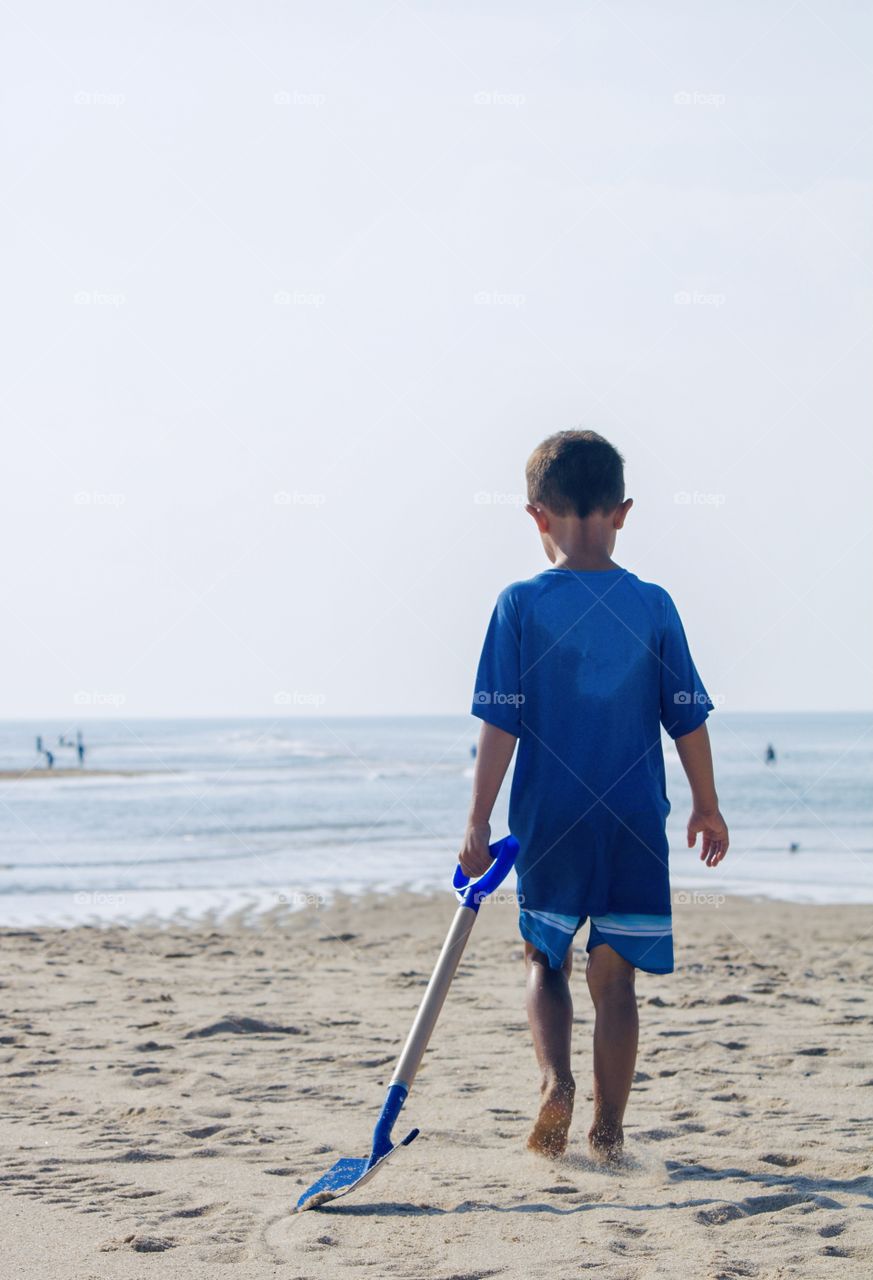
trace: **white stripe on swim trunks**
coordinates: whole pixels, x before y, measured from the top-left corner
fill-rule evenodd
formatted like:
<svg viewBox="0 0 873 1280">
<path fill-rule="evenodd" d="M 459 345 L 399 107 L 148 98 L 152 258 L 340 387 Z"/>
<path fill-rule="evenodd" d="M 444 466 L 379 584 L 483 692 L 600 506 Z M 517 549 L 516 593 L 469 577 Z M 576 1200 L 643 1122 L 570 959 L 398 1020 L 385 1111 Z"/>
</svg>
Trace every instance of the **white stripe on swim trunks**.
<svg viewBox="0 0 873 1280">
<path fill-rule="evenodd" d="M 655 937 L 670 935 L 672 931 L 672 922 L 670 917 L 655 917 L 647 922 L 634 923 L 626 920 L 616 921 L 615 917 L 606 916 L 602 917 L 592 917 L 592 922 L 600 932 L 626 936 Z"/>
<path fill-rule="evenodd" d="M 542 920 L 560 931 L 573 935 L 577 931 L 578 923 L 578 918 L 576 918 L 576 924 L 567 923 L 575 918 L 571 917 L 561 916 L 529 909 L 525 909 L 523 913 L 533 918 Z"/>
</svg>

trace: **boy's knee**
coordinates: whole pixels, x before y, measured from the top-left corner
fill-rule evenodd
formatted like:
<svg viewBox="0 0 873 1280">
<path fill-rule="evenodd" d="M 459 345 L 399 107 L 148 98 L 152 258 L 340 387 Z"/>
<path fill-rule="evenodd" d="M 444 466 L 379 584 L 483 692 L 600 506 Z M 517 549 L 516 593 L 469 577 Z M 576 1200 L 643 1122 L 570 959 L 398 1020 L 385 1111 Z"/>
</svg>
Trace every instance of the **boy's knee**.
<svg viewBox="0 0 873 1280">
<path fill-rule="evenodd" d="M 524 940 L 524 957 L 525 967 L 529 971 L 533 965 L 540 966 L 544 971 L 553 973 L 562 972 L 568 977 L 572 971 L 572 947 L 569 947 L 560 970 L 552 969 L 547 955 L 534 946 L 530 941 Z"/>
<path fill-rule="evenodd" d="M 594 1000 L 607 999 L 618 1001 L 627 1000 L 635 1000 L 635 969 L 632 965 L 606 944 L 600 944 L 589 953 L 586 975 L 589 989 Z"/>
</svg>

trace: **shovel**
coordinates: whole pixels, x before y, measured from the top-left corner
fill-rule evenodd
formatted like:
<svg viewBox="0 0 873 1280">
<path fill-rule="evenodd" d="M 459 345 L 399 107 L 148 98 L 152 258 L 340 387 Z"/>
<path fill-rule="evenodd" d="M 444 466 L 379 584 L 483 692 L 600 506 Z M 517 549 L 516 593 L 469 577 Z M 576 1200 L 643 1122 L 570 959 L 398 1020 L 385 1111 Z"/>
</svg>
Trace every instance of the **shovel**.
<svg viewBox="0 0 873 1280">
<path fill-rule="evenodd" d="M 511 834 L 490 847 L 493 862 L 482 876 L 471 882 L 458 865 L 453 876 L 453 887 L 460 903 L 388 1087 L 384 1103 L 375 1127 L 370 1156 L 361 1158 L 342 1158 L 300 1196 L 296 1207 L 298 1212 L 316 1207 L 345 1195 L 369 1181 L 398 1150 L 408 1146 L 418 1136 L 419 1130 L 414 1128 L 396 1144 L 392 1140 L 392 1129 L 406 1100 L 477 916 L 481 902 L 500 885 L 513 866 L 520 846 Z"/>
</svg>

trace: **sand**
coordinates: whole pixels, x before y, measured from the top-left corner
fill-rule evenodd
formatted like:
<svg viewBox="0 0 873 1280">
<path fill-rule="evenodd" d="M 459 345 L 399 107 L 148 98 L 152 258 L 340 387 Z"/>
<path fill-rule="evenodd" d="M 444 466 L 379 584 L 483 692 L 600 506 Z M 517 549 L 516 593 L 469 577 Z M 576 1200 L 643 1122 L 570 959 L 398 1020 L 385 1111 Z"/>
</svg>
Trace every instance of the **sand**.
<svg viewBox="0 0 873 1280">
<path fill-rule="evenodd" d="M 567 1157 L 551 1163 L 524 1150 L 537 1096 L 536 1071 L 524 1015 L 521 952 L 511 903 L 493 903 L 484 908 L 398 1131 L 417 1123 L 423 1135 L 359 1193 L 314 1213 L 290 1212 L 300 1191 L 340 1155 L 364 1155 L 388 1076 L 453 910 L 451 898 L 398 895 L 225 925 L 8 930 L 0 935 L 3 959 L 1 1040 L 3 1271 L 10 1276 L 84 1280 L 94 1277 L 400 1277 L 447 1280 L 477 1277 L 635 1278 L 858 1277 L 873 1274 L 873 916 L 870 909 L 697 899 L 677 905 L 677 974 L 639 977 L 642 1051 L 626 1123 L 627 1159 L 614 1171 L 597 1166 L 587 1154 L 591 1014 L 580 960 L 575 977 L 577 1114 Z"/>
</svg>

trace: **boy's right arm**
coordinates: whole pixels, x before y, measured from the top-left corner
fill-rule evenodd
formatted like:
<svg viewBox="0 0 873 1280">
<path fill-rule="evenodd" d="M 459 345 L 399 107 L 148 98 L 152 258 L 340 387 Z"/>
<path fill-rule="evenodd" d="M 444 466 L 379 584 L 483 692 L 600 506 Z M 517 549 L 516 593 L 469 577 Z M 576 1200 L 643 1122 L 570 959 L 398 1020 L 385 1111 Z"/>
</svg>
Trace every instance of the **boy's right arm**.
<svg viewBox="0 0 873 1280">
<path fill-rule="evenodd" d="M 675 739 L 676 748 L 690 785 L 692 796 L 692 811 L 688 824 L 688 848 L 694 847 L 698 833 L 702 833 L 701 860 L 711 867 L 717 866 L 726 854 L 729 846 L 729 835 L 727 825 L 719 810 L 714 778 L 711 750 L 707 727 L 705 722 L 692 732 Z"/>
<path fill-rule="evenodd" d="M 513 755 L 517 740 L 515 736 L 487 722 L 482 722 L 474 772 L 472 800 L 463 845 L 458 857 L 463 873 L 472 879 L 485 873 L 492 861 L 489 851 L 491 813 Z"/>
</svg>

